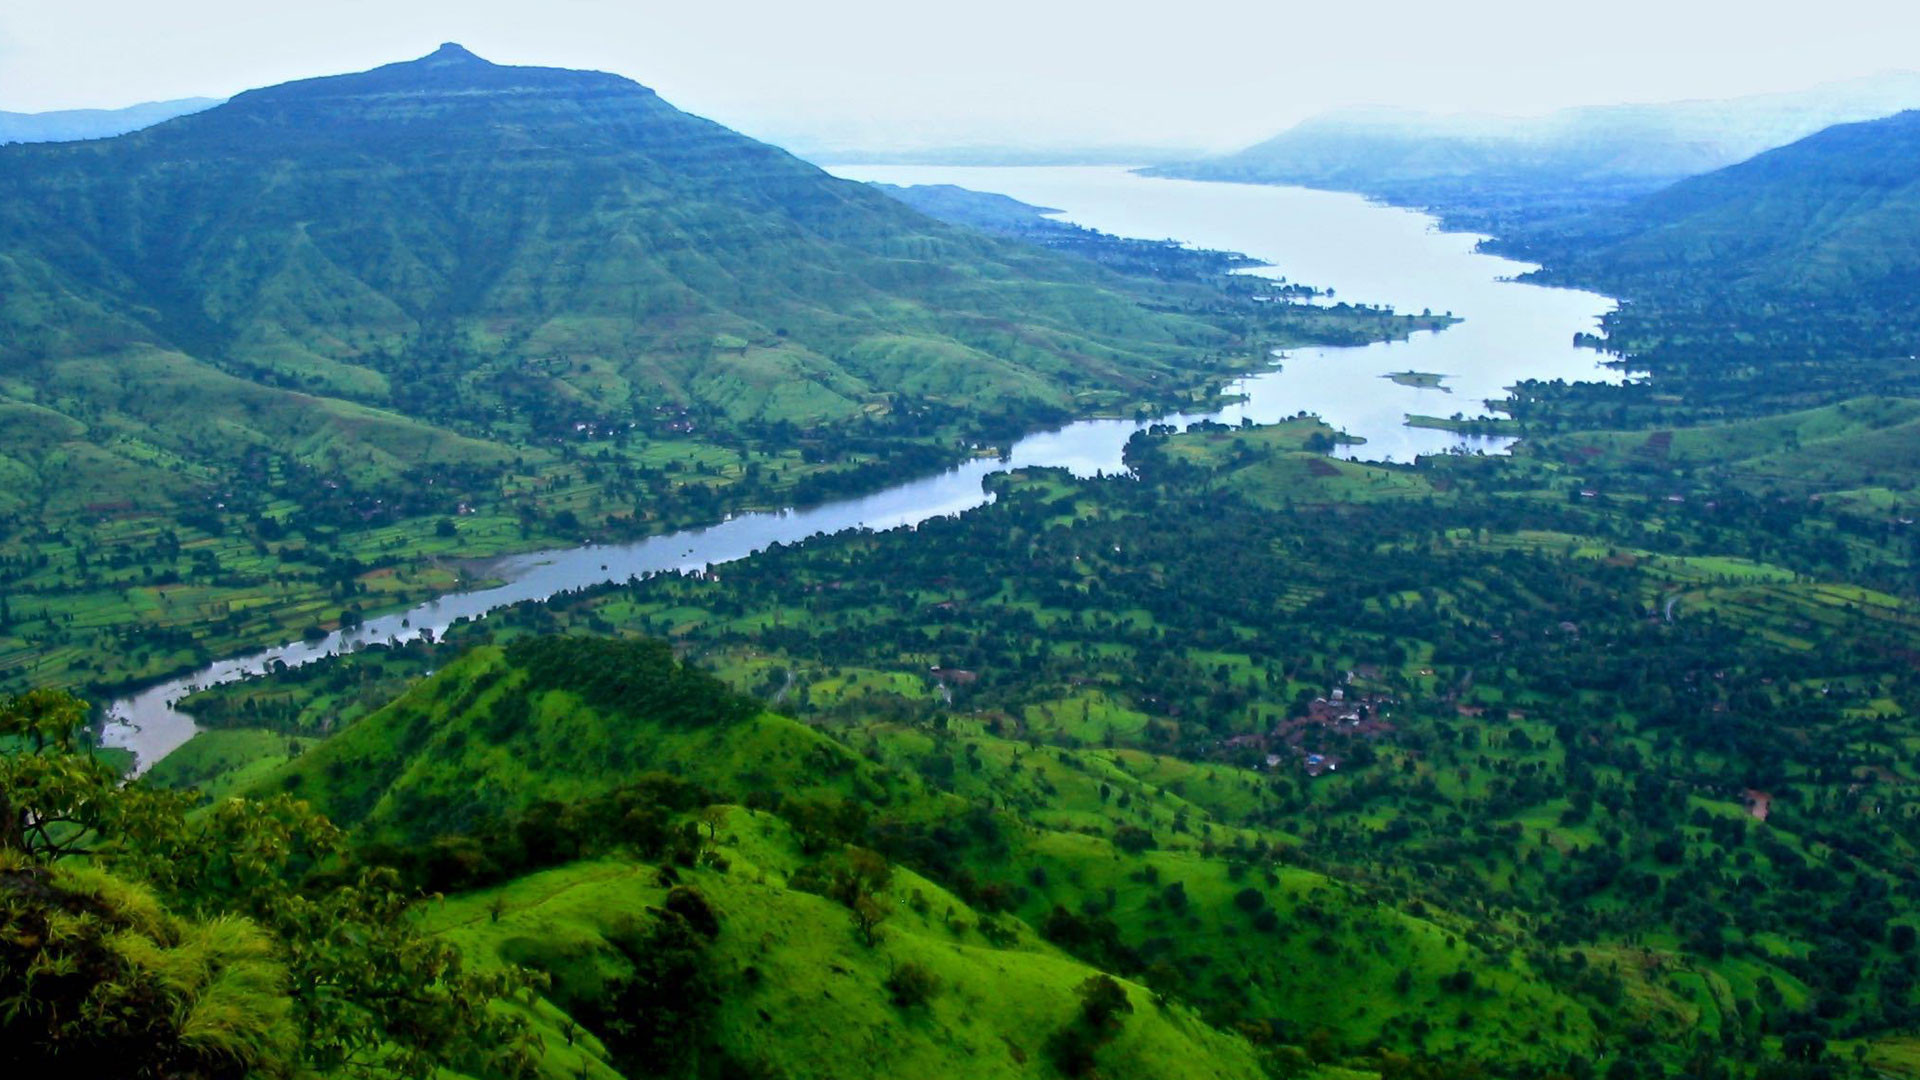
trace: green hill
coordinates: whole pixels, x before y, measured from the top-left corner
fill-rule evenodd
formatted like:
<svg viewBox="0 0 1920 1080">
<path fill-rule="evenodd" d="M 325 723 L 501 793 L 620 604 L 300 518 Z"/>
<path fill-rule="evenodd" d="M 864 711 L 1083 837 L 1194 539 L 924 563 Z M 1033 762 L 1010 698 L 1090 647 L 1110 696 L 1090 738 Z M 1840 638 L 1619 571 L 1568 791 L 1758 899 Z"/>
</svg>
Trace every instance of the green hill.
<svg viewBox="0 0 1920 1080">
<path fill-rule="evenodd" d="M 873 192 L 667 105 L 649 90 L 611 74 L 497 66 L 451 45 L 420 61 L 247 92 L 218 107 L 121 138 L 82 144 L 10 147 L 0 154 L 0 251 L 4 249 L 10 374 L 43 396 L 90 390 L 88 404 L 148 430 L 164 429 L 169 399 L 147 388 L 200 380 L 202 427 L 230 426 L 225 441 L 283 442 L 290 413 L 353 447 L 385 447 L 407 430 L 399 417 L 486 434 L 502 421 L 560 431 L 580 419 L 628 419 L 661 405 L 705 405 L 732 419 L 845 419 L 898 386 L 896 372 L 864 360 L 864 342 L 912 337 L 934 368 L 964 360 L 922 393 L 967 395 L 984 409 L 1020 402 L 1069 403 L 1072 384 L 1137 387 L 1185 346 L 1221 343 L 1221 333 L 1200 323 L 1148 312 L 1080 265 L 940 226 Z M 103 401 L 90 373 L 136 391 Z M 323 398 L 369 404 L 383 415 L 340 413 Z"/>
<path fill-rule="evenodd" d="M 1837 126 L 1719 171 L 1688 179 L 1622 208 L 1597 215 L 1579 228 L 1586 241 L 1578 250 L 1557 250 L 1556 273 L 1618 284 L 1628 296 L 1663 288 L 1707 289 L 1781 303 L 1886 306 L 1911 292 L 1920 272 L 1920 110 L 1878 120 Z"/>
<path fill-rule="evenodd" d="M 801 828 L 834 799 L 870 808 L 849 837 L 985 910 L 1014 916 L 1078 958 L 1187 1001 L 1216 1023 L 1263 1026 L 1279 1041 L 1365 1062 L 1379 1049 L 1479 1062 L 1492 1072 L 1698 1069 L 1703 1059 L 1758 1070 L 1815 1036 L 1832 1044 L 1825 1059 L 1898 1054 L 1914 1017 L 1911 878 L 1916 624 L 1911 598 L 1914 402 L 1868 397 L 1812 411 L 1711 425 L 1535 437 L 1523 454 L 1378 468 L 1322 458 L 1329 432 L 1317 423 L 1142 433 L 1128 449 L 1135 476 L 1084 480 L 1036 469 L 1001 478 L 991 507 L 909 531 L 836 537 L 758 557 L 713 580 L 674 577 L 610 586 L 503 613 L 436 646 L 382 651 L 210 694 L 188 706 L 212 722 L 308 733 L 341 704 L 392 694 L 404 671 L 441 673 L 287 766 L 333 813 L 353 815 L 331 787 L 448 771 L 412 812 L 488 835 L 450 807 L 522 805 L 517 791 L 562 790 L 530 769 L 578 772 L 606 791 L 614 716 L 581 712 L 578 692 L 548 692 L 523 735 L 483 738 L 492 703 L 453 710 L 478 667 L 502 666 L 505 688 L 538 634 L 657 635 L 806 728 L 759 713 L 715 731 L 643 725 L 632 769 L 672 768 L 719 799 L 786 816 L 781 790 L 799 793 Z M 791 752 L 736 752 L 756 732 L 793 730 L 829 748 L 796 773 Z M 260 733 L 243 728 L 202 736 L 181 763 L 203 773 Z M 423 709 L 439 731 L 409 756 L 392 747 Z M 450 866 L 474 854 L 454 838 L 420 836 Z M 368 823 L 403 821 L 386 797 Z M 516 778 L 506 789 L 462 770 Z"/>
<path fill-rule="evenodd" d="M 480 648 L 417 686 L 389 706 L 323 743 L 260 787 L 293 790 L 333 820 L 369 836 L 411 843 L 496 823 L 543 801 L 577 801 L 605 795 L 660 770 L 743 801 L 750 796 L 862 798 L 884 807 L 907 795 L 890 790 L 905 779 L 872 767 L 818 732 L 768 712 L 703 673 L 677 665 L 665 643 L 575 638 L 526 639 L 506 648 Z M 596 688 L 598 675 L 611 675 L 620 681 Z"/>
<path fill-rule="evenodd" d="M 642 861 L 672 860 L 676 834 L 631 824 L 655 805 L 688 822 L 708 802 L 754 808 L 743 820 L 781 820 L 778 878 L 830 873 L 843 843 L 870 847 L 928 882 L 931 909 L 1007 943 L 1031 939 L 1196 1006 L 1217 1026 L 1270 1024 L 1266 1038 L 1297 1044 L 1326 1027 L 1324 1054 L 1354 1054 L 1375 1043 L 1443 1055 L 1551 1025 L 1553 1033 L 1499 1056 L 1503 1062 L 1556 1062 L 1585 1046 L 1594 1030 L 1584 1008 L 1481 927 L 1437 913 L 1397 910 L 1370 888 L 1289 864 L 1279 835 L 1232 824 L 1257 797 L 1243 782 L 1152 755 L 1044 749 L 969 726 L 941 736 L 914 725 L 870 724 L 839 738 L 762 710 L 706 675 L 674 664 L 663 642 L 576 637 L 532 637 L 474 650 L 365 719 L 255 782 L 256 795 L 290 790 L 431 890 L 464 891 L 532 873 L 560 883 L 640 870 L 563 869 L 572 860 L 640 850 Z M 850 948 L 835 919 L 825 942 L 798 934 L 762 957 Z M 543 886 L 506 885 L 506 900 L 567 890 L 570 904 L 605 904 L 570 884 Z M 997 971 L 1041 987 L 1063 976 L 1000 960 Z M 1471 993 L 1450 981 L 1463 966 L 1479 972 Z M 795 902 L 765 888 L 749 904 Z M 771 855 L 756 854 L 746 877 L 764 873 Z M 966 761 L 966 768 L 933 770 L 934 759 Z M 1231 1071 L 1233 1056 L 1205 1063 Z"/>
<path fill-rule="evenodd" d="M 866 946 L 840 902 L 792 886 L 810 861 L 780 818 L 735 807 L 723 811 L 708 866 L 672 872 L 678 886 L 663 884 L 659 865 L 608 857 L 575 863 L 457 898 L 427 915 L 426 928 L 456 943 L 477 965 L 521 964 L 552 974 L 550 1001 L 585 1018 L 637 967 L 622 932 L 664 907 L 673 888 L 696 889 L 719 914 L 719 929 L 706 960 L 719 991 L 692 1036 L 768 1076 L 825 1078 L 869 1075 L 1048 1077 L 1060 1075 L 1046 1050 L 1047 1037 L 1074 1022 L 1078 987 L 1099 973 L 1013 923 L 1002 928 L 941 887 L 909 871 L 894 871 L 881 895 L 893 910 L 876 945 Z M 1150 989 L 1123 981 L 1133 1010 L 1115 1040 L 1096 1054 L 1104 1076 L 1252 1078 L 1264 1077 L 1255 1049 L 1242 1038 L 1217 1031 L 1186 1008 L 1156 1006 Z M 567 1035 L 568 1020 L 545 1012 L 545 1075 L 558 1077 L 640 1075 L 616 1040 Z M 909 965 L 929 978 L 930 998 L 904 1005 L 889 981 Z"/>
<path fill-rule="evenodd" d="M 493 65 L 452 44 L 421 60 L 246 92 L 221 105 L 113 139 L 0 147 L 0 581 L 13 606 L 0 614 L 0 671 L 69 685 L 153 675 L 421 599 L 456 584 L 444 560 L 597 539 L 623 539 L 863 491 L 955 463 L 969 451 L 1075 415 L 1192 403 L 1279 344 L 1380 339 L 1445 321 L 1254 303 L 1225 275 L 1233 260 L 1193 253 L 1169 276 L 1161 244 L 1099 261 L 949 224 L 668 104 L 646 88 L 611 74 Z"/>
<path fill-rule="evenodd" d="M 1920 401 L 1894 398 L 1860 398 L 1821 408 L 1725 423 L 1649 431 L 1589 432 L 1540 438 L 1529 444 L 1528 452 L 1562 459 L 1595 472 L 1616 470 L 1666 476 L 1704 477 L 1717 484 L 1731 481 L 1753 490 L 1827 495 L 1861 487 L 1910 492 L 1920 480 Z"/>
<path fill-rule="evenodd" d="M 1653 377 L 1616 388 L 1518 386 L 1514 412 L 1524 423 L 1548 418 L 1560 426 L 1654 429 L 1826 407 L 1866 394 L 1920 397 L 1920 322 L 1910 298 L 1920 279 L 1920 111 L 1834 127 L 1728 168 L 1686 180 L 1626 205 L 1518 230 L 1498 242 L 1501 249 L 1544 265 L 1536 280 L 1594 288 L 1624 299 L 1605 319 L 1601 346 Z"/>
</svg>

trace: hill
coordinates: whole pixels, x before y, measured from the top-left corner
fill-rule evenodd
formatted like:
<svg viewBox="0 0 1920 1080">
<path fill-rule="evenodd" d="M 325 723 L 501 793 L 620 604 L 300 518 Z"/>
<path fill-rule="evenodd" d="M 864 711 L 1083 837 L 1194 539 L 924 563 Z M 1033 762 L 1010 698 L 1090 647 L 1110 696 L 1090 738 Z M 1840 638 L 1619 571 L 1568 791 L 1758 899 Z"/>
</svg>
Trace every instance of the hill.
<svg viewBox="0 0 1920 1080">
<path fill-rule="evenodd" d="M 530 766 L 604 781 L 612 745 L 568 730 L 621 730 L 621 722 L 535 702 L 524 732 L 486 737 L 491 698 L 473 698 L 466 721 L 445 712 L 484 667 L 506 671 L 490 695 L 514 686 L 514 651 L 551 633 L 664 636 L 738 689 L 754 691 L 830 749 L 795 776 L 789 752 L 735 753 L 767 715 L 717 731 L 632 727 L 644 757 L 777 815 L 769 790 L 871 806 L 860 840 L 981 908 L 1003 909 L 1084 961 L 1166 991 L 1224 1023 L 1264 1025 L 1281 1041 L 1362 1063 L 1377 1050 L 1478 1062 L 1490 1072 L 1760 1069 L 1816 1036 L 1844 1054 L 1899 1057 L 1912 1019 L 1911 903 L 1914 709 L 1920 626 L 1911 598 L 1914 402 L 1863 399 L 1794 415 L 1660 430 L 1534 436 L 1522 454 L 1382 468 L 1324 458 L 1330 432 L 1315 423 L 1143 432 L 1128 449 L 1136 476 L 1081 480 L 1046 470 L 1006 476 L 988 508 L 909 531 L 837 537 L 756 557 L 714 580 L 674 577 L 610 586 L 502 613 L 435 646 L 385 650 L 214 692 L 188 706 L 218 726 L 154 772 L 156 781 L 207 773 L 264 735 L 249 723 L 304 737 L 356 698 L 403 695 L 283 767 L 332 811 L 384 805 L 367 823 L 436 818 L 469 801 L 515 806 L 513 790 L 451 774 L 477 766 L 538 791 Z M 445 766 L 450 776 L 404 813 L 387 796 L 341 798 L 336 784 L 396 791 Z M 411 755 L 394 749 L 417 714 L 430 734 Z M 924 833 L 915 822 L 965 819 L 968 827 Z M 408 692 L 403 671 L 440 673 Z"/>
<path fill-rule="evenodd" d="M 1618 209 L 1601 212 L 1570 227 L 1555 252 L 1555 274 L 1614 283 L 1630 296 L 1656 287 L 1714 291 L 1726 295 L 1885 307 L 1910 292 L 1920 265 L 1920 114 L 1913 110 L 1879 120 L 1836 126 L 1712 173 L 1687 179 Z"/>
<path fill-rule="evenodd" d="M 1625 201 L 1683 178 L 1717 170 L 1837 124 L 1872 119 L 1920 105 L 1920 75 L 1891 74 L 1803 91 L 1726 100 L 1585 107 L 1521 117 L 1427 113 L 1391 108 L 1350 109 L 1313 117 L 1271 139 L 1232 154 L 1155 168 L 1156 175 L 1262 183 L 1281 183 L 1359 192 L 1394 203 L 1432 208 L 1456 226 L 1503 232 L 1518 222 L 1555 218 L 1587 208 Z"/>
<path fill-rule="evenodd" d="M 545 872 L 573 882 L 567 863 L 640 850 L 643 862 L 671 859 L 677 833 L 645 808 L 659 805 L 671 821 L 704 821 L 694 812 L 712 802 L 752 808 L 731 821 L 773 822 L 783 855 L 752 854 L 757 870 L 794 882 L 831 871 L 843 843 L 872 849 L 927 883 L 928 905 L 899 890 L 898 916 L 950 907 L 945 924 L 974 926 L 1002 947 L 1030 939 L 1198 1008 L 1217 1029 L 1258 1022 L 1267 1041 L 1300 1045 L 1320 1026 L 1340 1033 L 1317 1054 L 1358 1054 L 1370 1038 L 1442 1055 L 1471 1043 L 1464 1026 L 1511 1035 L 1551 1021 L 1560 1033 L 1500 1060 L 1557 1061 L 1588 1037 L 1584 1007 L 1548 984 L 1536 967 L 1451 916 L 1395 910 L 1371 887 L 1292 864 L 1283 835 L 1234 820 L 1261 797 L 1246 782 L 1150 755 L 1044 749 L 969 723 L 943 731 L 881 723 L 844 733 L 817 730 L 743 702 L 705 674 L 674 666 L 662 642 L 535 636 L 473 650 L 380 710 L 254 782 L 256 795 L 290 791 L 351 830 L 365 848 L 433 891 L 466 891 Z M 828 919 L 829 938 L 790 936 L 792 949 L 847 948 Z M 1463 963 L 1481 971 L 1479 990 L 1466 994 L 1447 979 Z M 999 970 L 1018 980 L 1059 978 L 1001 960 Z M 594 672 L 624 672 L 625 686 L 592 688 Z M 501 894 L 543 896 L 557 888 L 525 884 Z M 762 888 L 753 904 L 794 902 Z M 1233 1055 L 1192 1064 L 1231 1070 Z"/>
<path fill-rule="evenodd" d="M 1659 428 L 1708 420 L 1828 407 L 1861 395 L 1920 396 L 1920 370 L 1910 360 L 1920 349 L 1920 322 L 1910 301 L 1920 270 L 1920 111 L 1831 128 L 1728 168 L 1686 180 L 1622 206 L 1517 231 L 1499 242 L 1501 250 L 1544 265 L 1534 280 L 1596 288 L 1626 300 L 1604 320 L 1604 347 L 1653 377 L 1618 388 L 1521 386 L 1516 403 L 1521 418 L 1554 412 L 1561 423 L 1600 428 Z"/>
<path fill-rule="evenodd" d="M 665 103 L 650 90 L 613 74 L 493 65 L 452 44 L 421 60 L 246 92 L 222 105 L 109 140 L 0 147 L 0 581 L 13 606 L 0 615 L 0 679 L 26 670 L 70 684 L 173 671 L 203 656 L 284 639 L 453 586 L 447 559 L 660 531 L 864 490 L 953 463 L 981 444 L 1075 415 L 1192 399 L 1281 344 L 1408 333 L 1417 320 L 1256 305 L 1221 274 L 1168 279 L 946 224 Z M 123 635 L 123 649 L 82 648 L 103 634 Z"/>
<path fill-rule="evenodd" d="M 422 423 L 486 440 L 493 425 L 568 429 L 576 419 L 631 419 L 660 405 L 710 407 L 720 418 L 812 422 L 856 416 L 880 394 L 966 395 L 982 407 L 1071 401 L 1062 383 L 1136 387 L 1185 347 L 1225 340 L 1207 325 L 1146 311 L 1083 267 L 939 226 L 874 193 L 667 105 L 645 88 L 609 74 L 495 66 L 451 45 L 420 61 L 243 93 L 224 105 L 119 139 L 80 145 L 17 146 L 0 155 L 0 241 L 8 255 L 8 360 L 16 378 L 44 396 L 80 389 L 75 364 L 104 362 L 147 393 L 103 403 L 171 450 L 152 408 L 188 378 L 207 382 L 209 418 L 260 429 L 286 413 L 318 414 L 309 425 L 373 456 Z"/>
</svg>

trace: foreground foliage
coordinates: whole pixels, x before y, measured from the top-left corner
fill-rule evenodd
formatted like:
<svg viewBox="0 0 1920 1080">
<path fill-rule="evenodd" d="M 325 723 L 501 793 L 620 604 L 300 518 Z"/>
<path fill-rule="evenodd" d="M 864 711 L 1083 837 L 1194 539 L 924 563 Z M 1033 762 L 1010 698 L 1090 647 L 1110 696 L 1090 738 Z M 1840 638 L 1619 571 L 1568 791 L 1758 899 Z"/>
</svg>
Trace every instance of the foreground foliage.
<svg viewBox="0 0 1920 1080">
<path fill-rule="evenodd" d="M 533 1060 L 519 1023 L 490 1004 L 522 984 L 504 973 L 471 974 L 452 948 L 415 932 L 407 914 L 416 895 L 400 890 L 392 872 L 343 864 L 342 835 L 292 799 L 229 800 L 189 817 L 186 798 L 136 785 L 123 788 L 117 773 L 83 753 L 74 739 L 85 708 L 64 695 L 39 691 L 0 701 L 0 777 L 0 1061 L 21 1075 L 220 1077 L 309 1075 L 430 1076 L 449 1066 L 503 1076 L 524 1074 Z"/>
</svg>

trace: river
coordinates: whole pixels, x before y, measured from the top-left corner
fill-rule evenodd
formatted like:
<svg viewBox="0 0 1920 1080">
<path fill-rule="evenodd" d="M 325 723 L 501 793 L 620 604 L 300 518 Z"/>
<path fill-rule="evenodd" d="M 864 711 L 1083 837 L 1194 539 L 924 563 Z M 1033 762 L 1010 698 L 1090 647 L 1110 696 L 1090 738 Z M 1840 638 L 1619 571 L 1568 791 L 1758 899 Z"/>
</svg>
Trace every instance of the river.
<svg viewBox="0 0 1920 1080">
<path fill-rule="evenodd" d="M 1116 234 L 1242 252 L 1273 265 L 1252 272 L 1335 290 L 1336 299 L 1460 315 L 1464 322 L 1396 344 L 1291 350 L 1273 368 L 1234 383 L 1243 400 L 1214 413 L 1160 417 L 1156 422 L 1272 423 L 1305 410 L 1366 441 L 1340 450 L 1345 457 L 1399 461 L 1452 449 L 1499 452 L 1510 440 L 1405 427 L 1407 413 L 1475 415 L 1520 378 L 1617 381 L 1621 374 L 1601 366 L 1598 354 L 1571 346 L 1574 333 L 1593 330 L 1613 301 L 1595 294 L 1518 284 L 1508 280 L 1531 267 L 1473 251 L 1478 237 L 1440 232 L 1426 215 L 1371 204 L 1357 196 L 1289 188 L 1151 179 L 1110 167 L 1018 167 L 859 166 L 833 169 L 847 178 L 903 184 L 952 183 L 1062 210 L 1063 219 Z M 192 737 L 195 722 L 173 704 L 193 689 L 256 676 L 274 663 L 296 666 L 375 643 L 409 640 L 509 605 L 609 581 L 664 572 L 691 572 L 749 556 L 770 546 L 853 529 L 888 529 L 965 511 L 989 500 L 980 482 L 992 472 L 1050 465 L 1088 476 L 1123 470 L 1122 449 L 1141 422 L 1091 419 L 1024 437 L 1000 460 L 979 460 L 869 495 L 796 510 L 738 515 L 720 523 L 627 544 L 544 551 L 497 560 L 488 570 L 499 586 L 447 595 L 403 612 L 370 619 L 361 627 L 225 660 L 110 703 L 103 743 L 132 750 L 141 772 Z M 1404 386 L 1382 377 L 1402 370 L 1444 375 L 1443 388 Z"/>
</svg>

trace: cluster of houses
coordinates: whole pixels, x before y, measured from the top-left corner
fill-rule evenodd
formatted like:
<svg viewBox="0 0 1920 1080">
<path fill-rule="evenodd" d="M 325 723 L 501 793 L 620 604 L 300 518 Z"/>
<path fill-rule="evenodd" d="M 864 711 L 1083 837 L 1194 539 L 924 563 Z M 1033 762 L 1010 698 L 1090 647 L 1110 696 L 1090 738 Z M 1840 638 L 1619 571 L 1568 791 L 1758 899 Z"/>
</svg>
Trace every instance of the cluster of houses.
<svg viewBox="0 0 1920 1080">
<path fill-rule="evenodd" d="M 1344 684 L 1307 703 L 1304 714 L 1286 719 L 1268 733 L 1237 736 L 1224 741 L 1227 750 L 1257 750 L 1265 752 L 1264 767 L 1270 770 L 1282 769 L 1292 759 L 1310 778 L 1337 771 L 1341 761 L 1337 755 L 1308 749 L 1309 735 L 1315 732 L 1327 732 L 1354 737 L 1377 738 L 1395 730 L 1387 718 L 1394 700 L 1386 695 L 1367 691 L 1349 691 L 1355 675 L 1349 672 Z"/>
</svg>

